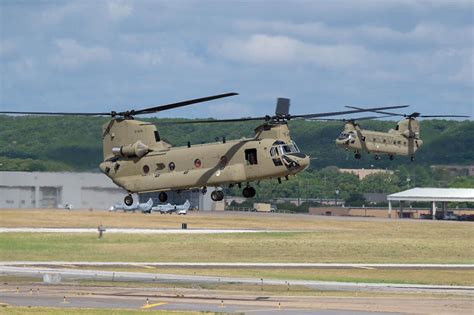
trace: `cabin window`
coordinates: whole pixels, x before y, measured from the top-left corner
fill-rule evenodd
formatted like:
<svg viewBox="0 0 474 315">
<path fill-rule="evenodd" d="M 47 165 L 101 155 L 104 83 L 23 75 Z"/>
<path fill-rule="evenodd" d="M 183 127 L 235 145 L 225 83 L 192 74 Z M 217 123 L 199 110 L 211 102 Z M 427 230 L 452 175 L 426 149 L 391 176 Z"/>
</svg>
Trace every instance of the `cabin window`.
<svg viewBox="0 0 474 315">
<path fill-rule="evenodd" d="M 245 150 L 245 160 L 246 160 L 248 165 L 254 165 L 258 164 L 257 155 L 257 151 L 254 147 L 253 149 L 249 149 Z"/>
<path fill-rule="evenodd" d="M 150 169 L 148 165 L 144 165 L 143 168 L 143 173 L 146 174 L 148 173 Z"/>
<path fill-rule="evenodd" d="M 200 159 L 195 159 L 194 164 L 194 165 L 196 168 L 200 168 L 202 164 Z"/>
<path fill-rule="evenodd" d="M 383 139 L 383 143 L 386 143 L 386 139 Z"/>
<path fill-rule="evenodd" d="M 175 170 L 175 163 L 174 162 L 170 162 L 169 165 L 169 170 L 171 171 Z"/>
<path fill-rule="evenodd" d="M 366 137 L 364 136 L 361 137 L 362 142 L 365 142 Z"/>
<path fill-rule="evenodd" d="M 159 132 L 156 130 L 154 131 L 155 141 L 157 142 L 161 141 L 160 140 Z"/>
</svg>

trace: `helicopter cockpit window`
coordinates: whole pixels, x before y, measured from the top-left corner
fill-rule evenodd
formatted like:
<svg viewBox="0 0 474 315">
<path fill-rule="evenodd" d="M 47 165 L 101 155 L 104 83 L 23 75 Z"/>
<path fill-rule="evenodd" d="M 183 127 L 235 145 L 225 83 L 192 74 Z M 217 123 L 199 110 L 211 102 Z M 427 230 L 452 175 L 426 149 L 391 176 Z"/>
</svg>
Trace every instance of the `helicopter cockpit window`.
<svg viewBox="0 0 474 315">
<path fill-rule="evenodd" d="M 279 153 L 277 147 L 272 147 L 270 150 L 270 155 L 273 157 L 279 155 Z"/>
<path fill-rule="evenodd" d="M 354 137 L 354 133 L 352 132 L 346 132 L 344 131 L 340 133 L 338 137 L 338 140 L 344 140 L 349 138 L 353 138 Z"/>
<path fill-rule="evenodd" d="M 300 151 L 295 142 L 287 143 L 289 144 L 279 141 L 274 143 L 274 145 L 270 150 L 270 155 L 273 157 L 286 154 L 293 153 L 299 153 Z"/>
<path fill-rule="evenodd" d="M 154 131 L 155 141 L 158 142 L 160 141 L 160 137 L 158 131 L 156 130 Z"/>
</svg>

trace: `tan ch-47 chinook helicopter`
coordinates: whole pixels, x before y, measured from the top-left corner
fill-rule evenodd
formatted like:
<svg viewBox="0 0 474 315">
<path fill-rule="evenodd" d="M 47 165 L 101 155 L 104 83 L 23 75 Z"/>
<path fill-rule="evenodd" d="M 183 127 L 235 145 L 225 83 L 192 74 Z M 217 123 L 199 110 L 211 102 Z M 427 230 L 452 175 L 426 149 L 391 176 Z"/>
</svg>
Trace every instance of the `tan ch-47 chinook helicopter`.
<svg viewBox="0 0 474 315">
<path fill-rule="evenodd" d="M 102 129 L 103 151 L 103 161 L 99 167 L 114 183 L 123 188 L 129 193 L 124 199 L 124 203 L 129 206 L 134 202 L 131 193 L 159 192 L 159 201 L 167 202 L 167 191 L 174 190 L 200 189 L 205 194 L 207 187 L 243 186 L 243 196 L 249 198 L 255 196 L 256 190 L 249 183 L 263 180 L 287 178 L 304 170 L 309 166 L 310 158 L 299 150 L 296 144 L 292 141 L 287 123 L 289 119 L 300 118 L 305 119 L 357 113 L 378 110 L 400 108 L 407 106 L 395 106 L 302 115 L 289 115 L 290 99 L 278 98 L 275 115 L 269 116 L 237 119 L 186 121 L 177 123 L 205 123 L 259 120 L 264 122 L 255 129 L 255 134 L 252 138 L 203 144 L 174 147 L 161 139 L 157 128 L 154 124 L 144 121 L 134 120 L 135 116 L 155 113 L 180 107 L 236 95 L 237 93 L 222 94 L 143 109 L 119 112 L 77 113 L 53 112 L 30 112 L 0 111 L 0 114 L 63 115 L 102 116 L 111 116 L 111 120 L 104 124 Z M 222 190 L 216 189 L 210 196 L 215 201 L 223 200 L 224 196 Z"/>
<path fill-rule="evenodd" d="M 420 136 L 420 123 L 416 118 L 420 117 L 427 118 L 468 118 L 471 116 L 457 115 L 422 115 L 416 112 L 408 115 L 389 112 L 378 110 L 369 110 L 372 112 L 385 115 L 377 117 L 367 117 L 355 119 L 340 120 L 345 122 L 344 129 L 339 135 L 336 140 L 336 144 L 344 147 L 348 150 L 354 150 L 355 154 L 355 159 L 361 159 L 361 152 L 373 153 L 376 160 L 380 160 L 382 154 L 388 155 L 389 159 L 393 160 L 396 155 L 410 156 L 411 161 L 414 161 L 414 156 L 417 150 L 422 146 L 423 142 Z M 400 116 L 405 117 L 397 123 L 395 129 L 391 129 L 387 132 L 381 132 L 364 129 L 361 128 L 357 121 L 387 117 Z M 359 107 L 345 106 L 351 109 L 364 109 Z M 337 120 L 339 119 L 322 119 L 325 120 Z"/>
</svg>

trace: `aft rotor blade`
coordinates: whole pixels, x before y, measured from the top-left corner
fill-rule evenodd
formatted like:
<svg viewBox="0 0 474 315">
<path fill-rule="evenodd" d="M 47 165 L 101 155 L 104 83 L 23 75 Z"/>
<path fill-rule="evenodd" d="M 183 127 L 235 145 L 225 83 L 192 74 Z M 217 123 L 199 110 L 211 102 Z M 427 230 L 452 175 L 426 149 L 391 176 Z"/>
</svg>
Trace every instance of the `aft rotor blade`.
<svg viewBox="0 0 474 315">
<path fill-rule="evenodd" d="M 394 116 L 399 116 L 406 117 L 406 115 L 404 114 L 395 113 L 389 112 L 378 110 L 373 110 L 371 111 L 377 113 L 382 114 Z M 357 109 L 359 110 L 364 108 L 362 108 L 353 106 L 345 106 L 346 108 Z"/>
<path fill-rule="evenodd" d="M 332 112 L 314 114 L 300 115 L 292 115 L 291 118 L 316 118 L 320 117 L 333 116 L 349 114 L 353 114 L 362 112 L 379 111 L 377 110 L 392 109 L 405 108 L 409 106 L 410 105 L 400 105 L 396 106 L 378 107 L 374 108 L 360 109 L 346 111 Z"/>
<path fill-rule="evenodd" d="M 182 107 L 198 103 L 205 102 L 217 99 L 233 96 L 238 95 L 238 93 L 233 92 L 229 93 L 228 93 L 210 96 L 201 98 L 188 100 L 169 104 L 157 106 L 139 110 L 135 110 L 130 113 L 133 115 L 137 115 L 154 113 L 166 110 Z"/>
<path fill-rule="evenodd" d="M 311 120 L 330 121 L 337 121 L 346 122 L 355 121 L 370 120 L 384 118 L 388 117 L 392 117 L 392 115 L 385 115 L 383 116 L 371 116 L 356 118 L 320 118 L 308 119 Z"/>
</svg>

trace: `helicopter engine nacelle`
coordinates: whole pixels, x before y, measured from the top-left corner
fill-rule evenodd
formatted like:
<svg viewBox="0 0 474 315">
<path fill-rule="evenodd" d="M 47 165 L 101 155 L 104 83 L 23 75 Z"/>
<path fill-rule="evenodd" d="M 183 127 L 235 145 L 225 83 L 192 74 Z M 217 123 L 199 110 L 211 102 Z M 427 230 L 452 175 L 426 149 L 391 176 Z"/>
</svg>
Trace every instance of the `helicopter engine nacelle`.
<svg viewBox="0 0 474 315">
<path fill-rule="evenodd" d="M 134 144 L 123 146 L 117 147 L 113 147 L 112 150 L 113 155 L 121 157 L 125 157 L 130 158 L 136 157 L 140 158 L 150 151 L 149 147 L 144 144 L 140 141 L 136 141 Z"/>
</svg>

